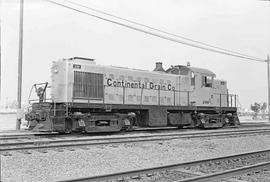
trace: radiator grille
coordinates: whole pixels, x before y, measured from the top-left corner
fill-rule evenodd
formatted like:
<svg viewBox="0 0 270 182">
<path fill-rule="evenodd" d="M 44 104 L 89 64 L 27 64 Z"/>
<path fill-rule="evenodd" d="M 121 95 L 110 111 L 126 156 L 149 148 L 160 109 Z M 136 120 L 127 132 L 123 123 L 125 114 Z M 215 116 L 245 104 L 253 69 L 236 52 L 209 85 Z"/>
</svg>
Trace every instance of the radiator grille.
<svg viewBox="0 0 270 182">
<path fill-rule="evenodd" d="M 75 71 L 74 74 L 74 79 L 73 96 L 79 98 L 103 98 L 104 94 L 103 79 L 103 74 L 94 73 L 84 72 Z"/>
</svg>

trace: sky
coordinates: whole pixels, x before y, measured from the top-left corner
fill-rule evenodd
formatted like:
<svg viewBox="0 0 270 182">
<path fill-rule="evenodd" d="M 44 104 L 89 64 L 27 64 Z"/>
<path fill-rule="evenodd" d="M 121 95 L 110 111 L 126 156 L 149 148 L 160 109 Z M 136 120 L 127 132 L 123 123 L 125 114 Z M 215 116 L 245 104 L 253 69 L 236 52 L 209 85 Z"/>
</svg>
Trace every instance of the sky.
<svg viewBox="0 0 270 182">
<path fill-rule="evenodd" d="M 239 95 L 239 101 L 242 107 L 249 108 L 253 102 L 267 102 L 267 63 L 256 62 L 197 49 L 132 30 L 57 6 L 42 0 L 25 0 L 24 11 L 23 76 L 22 101 L 26 104 L 31 87 L 35 83 L 50 81 L 50 69 L 52 62 L 62 58 L 81 57 L 94 58 L 98 64 L 119 66 L 140 69 L 153 70 L 157 61 L 163 62 L 164 68 L 180 64 L 185 65 L 190 62 L 191 66 L 205 68 L 214 72 L 219 79 L 227 80 L 230 93 Z M 128 19 L 192 39 L 264 59 L 270 52 L 270 2 L 250 0 L 155 0 L 109 0 L 76 0 L 76 2 Z M 1 103 L 17 99 L 17 79 L 19 20 L 19 0 L 1 0 L 1 28 L 2 38 L 1 42 L 2 50 L 2 84 Z M 53 0 L 58 2 L 65 3 L 61 0 Z M 95 13 L 89 10 L 90 13 Z"/>
</svg>

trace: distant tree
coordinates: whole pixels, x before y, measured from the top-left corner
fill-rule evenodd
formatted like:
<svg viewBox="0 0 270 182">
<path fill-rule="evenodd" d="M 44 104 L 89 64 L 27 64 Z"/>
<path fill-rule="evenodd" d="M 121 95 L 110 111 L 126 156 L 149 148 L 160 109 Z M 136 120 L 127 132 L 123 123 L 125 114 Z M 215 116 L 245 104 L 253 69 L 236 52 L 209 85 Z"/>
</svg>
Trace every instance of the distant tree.
<svg viewBox="0 0 270 182">
<path fill-rule="evenodd" d="M 255 102 L 254 105 L 251 105 L 251 110 L 255 112 L 256 113 L 258 113 L 260 111 L 261 105 L 259 103 Z"/>
<path fill-rule="evenodd" d="M 265 101 L 261 106 L 260 110 L 263 112 L 265 112 L 267 108 L 267 103 Z"/>
<path fill-rule="evenodd" d="M 267 107 L 267 103 L 265 102 L 261 105 L 261 109 L 260 107 L 262 114 L 262 119 L 266 119 L 266 115 L 265 115 Z"/>
<path fill-rule="evenodd" d="M 251 110 L 254 111 L 254 114 L 252 118 L 254 119 L 258 119 L 258 115 L 261 111 L 262 117 L 263 120 L 265 118 L 264 114 L 267 108 L 267 103 L 263 102 L 265 103 L 259 103 L 255 102 L 254 105 L 251 105 Z"/>
<path fill-rule="evenodd" d="M 261 104 L 260 104 L 256 102 L 255 102 L 253 106 L 252 104 L 250 109 L 255 112 L 254 113 L 254 114 L 252 118 L 255 119 L 257 119 L 258 114 L 261 108 Z"/>
</svg>

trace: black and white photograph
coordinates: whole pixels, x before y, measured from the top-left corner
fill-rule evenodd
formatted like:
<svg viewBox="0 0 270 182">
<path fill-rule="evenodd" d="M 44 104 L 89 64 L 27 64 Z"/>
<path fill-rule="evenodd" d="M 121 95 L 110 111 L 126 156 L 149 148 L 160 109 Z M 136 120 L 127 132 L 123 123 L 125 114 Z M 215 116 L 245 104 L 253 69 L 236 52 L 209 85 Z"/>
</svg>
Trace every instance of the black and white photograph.
<svg viewBox="0 0 270 182">
<path fill-rule="evenodd" d="M 0 182 L 171 182 L 270 182 L 270 1 L 265 0 L 26 0 L 0 0 Z"/>
</svg>

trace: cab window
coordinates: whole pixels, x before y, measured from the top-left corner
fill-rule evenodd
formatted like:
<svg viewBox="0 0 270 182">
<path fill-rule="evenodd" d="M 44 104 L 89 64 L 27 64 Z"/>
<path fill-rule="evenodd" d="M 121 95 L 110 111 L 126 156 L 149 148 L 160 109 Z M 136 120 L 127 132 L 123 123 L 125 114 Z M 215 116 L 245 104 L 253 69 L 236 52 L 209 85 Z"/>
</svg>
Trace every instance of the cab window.
<svg viewBox="0 0 270 182">
<path fill-rule="evenodd" d="M 184 67 L 183 66 L 180 70 L 180 75 L 188 75 L 189 71 L 189 69 Z"/>
<path fill-rule="evenodd" d="M 194 72 L 191 72 L 191 85 L 194 86 L 195 86 L 195 76 Z"/>
<path fill-rule="evenodd" d="M 212 87 L 213 78 L 210 76 L 202 76 L 202 86 L 205 87 Z"/>
</svg>

